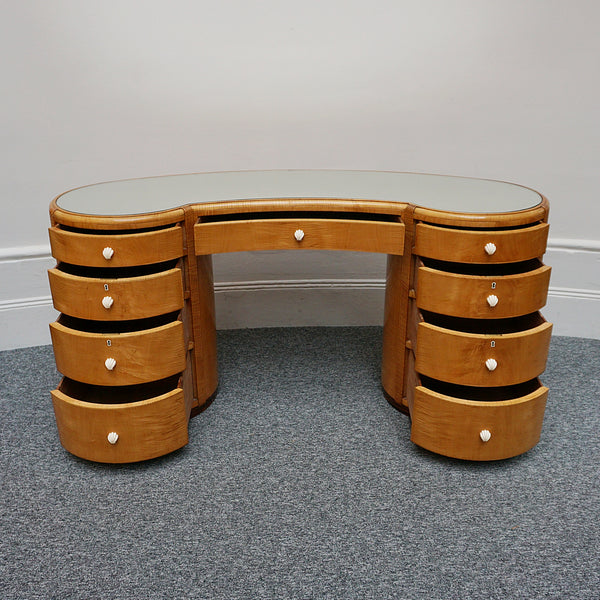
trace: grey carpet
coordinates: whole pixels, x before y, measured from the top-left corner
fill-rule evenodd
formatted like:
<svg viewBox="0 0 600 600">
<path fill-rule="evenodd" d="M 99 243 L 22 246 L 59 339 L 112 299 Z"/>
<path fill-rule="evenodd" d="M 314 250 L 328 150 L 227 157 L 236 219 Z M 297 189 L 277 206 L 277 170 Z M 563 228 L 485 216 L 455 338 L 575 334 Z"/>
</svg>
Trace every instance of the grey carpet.
<svg viewBox="0 0 600 600">
<path fill-rule="evenodd" d="M 600 598 L 599 391 L 600 341 L 554 337 L 544 381 L 551 388 L 541 443 L 523 456 L 496 463 L 469 463 L 441 457 L 415 447 L 409 440 L 409 419 L 386 404 L 379 387 L 380 328 L 304 328 L 230 331 L 219 333 L 221 380 L 219 395 L 209 409 L 190 422 L 190 445 L 170 456 L 140 464 L 119 466 L 93 464 L 69 455 L 59 445 L 48 391 L 58 382 L 50 346 L 0 353 L 2 442 L 0 448 L 0 598 L 31 599 L 332 599 Z"/>
</svg>

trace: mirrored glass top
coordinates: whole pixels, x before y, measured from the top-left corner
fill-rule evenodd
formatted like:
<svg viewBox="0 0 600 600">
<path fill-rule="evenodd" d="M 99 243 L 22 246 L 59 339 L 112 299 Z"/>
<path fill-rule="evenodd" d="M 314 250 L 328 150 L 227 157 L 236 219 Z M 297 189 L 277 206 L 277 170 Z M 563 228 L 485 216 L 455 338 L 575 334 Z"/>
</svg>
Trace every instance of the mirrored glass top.
<svg viewBox="0 0 600 600">
<path fill-rule="evenodd" d="M 268 199 L 305 198 L 378 200 L 412 203 L 425 208 L 471 213 L 497 213 L 518 211 L 538 205 L 543 198 L 536 192 L 515 184 L 487 180 L 423 174 L 364 171 L 274 170 L 270 171 L 252 171 L 222 172 L 154 177 L 101 183 L 72 190 L 60 196 L 57 201 L 59 207 L 74 213 L 93 215 L 133 215 L 160 211 L 198 203 Z"/>
</svg>

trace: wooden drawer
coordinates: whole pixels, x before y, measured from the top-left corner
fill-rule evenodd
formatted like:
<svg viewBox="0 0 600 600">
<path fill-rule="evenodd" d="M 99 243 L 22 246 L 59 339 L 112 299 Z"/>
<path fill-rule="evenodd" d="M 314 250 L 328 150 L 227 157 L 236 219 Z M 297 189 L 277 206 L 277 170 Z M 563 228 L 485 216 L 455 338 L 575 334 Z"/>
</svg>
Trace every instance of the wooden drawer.
<svg viewBox="0 0 600 600">
<path fill-rule="evenodd" d="M 537 377 L 544 371 L 551 337 L 552 325 L 545 322 L 529 330 L 505 334 L 477 334 L 451 330 L 423 322 L 417 326 L 417 338 L 415 370 L 419 373 L 445 382 L 473 386 L 505 386 L 524 382 Z"/>
<path fill-rule="evenodd" d="M 49 232 L 52 254 L 57 260 L 77 265 L 100 267 L 116 267 L 142 265 L 163 262 L 181 257 L 184 253 L 183 246 L 183 231 L 181 227 L 176 226 L 149 232 L 126 234 L 92 234 L 72 232 L 55 227 L 50 227 Z M 105 257 L 104 250 L 108 249 Z"/>
<path fill-rule="evenodd" d="M 535 312 L 546 304 L 551 268 L 543 265 L 530 271 L 511 275 L 468 275 L 443 271 L 424 266 L 419 266 L 416 297 L 417 305 L 420 309 L 446 315 L 469 318 L 508 318 Z M 495 296 L 497 303 L 493 305 Z"/>
<path fill-rule="evenodd" d="M 183 325 L 179 320 L 147 330 L 122 333 L 92 333 L 69 328 L 59 322 L 51 323 L 50 328 L 56 363 L 58 371 L 70 378 L 85 383 L 108 386 L 129 385 L 158 380 L 184 371 L 186 364 L 186 351 Z M 117 362 L 112 369 L 107 368 L 106 361 L 111 358 Z"/>
<path fill-rule="evenodd" d="M 411 440 L 416 444 L 428 450 L 447 456 L 461 459 L 482 461 L 503 459 L 518 455 L 532 448 L 539 440 L 541 432 L 548 388 L 540 387 L 532 393 L 514 399 L 492 402 L 466 400 L 443 395 L 419 385 L 415 390 L 413 409 L 411 415 L 412 419 Z M 485 443 L 480 434 L 487 430 L 492 436 Z"/>
<path fill-rule="evenodd" d="M 422 256 L 452 262 L 481 263 L 505 263 L 518 262 L 540 257 L 544 254 L 546 247 L 549 227 L 547 223 L 540 224 L 525 228 L 509 230 L 465 230 L 439 227 L 420 223 L 416 227 L 416 236 L 414 254 Z"/>
<path fill-rule="evenodd" d="M 175 389 L 162 395 L 138 402 L 119 404 L 107 404 L 91 403 L 72 398 L 58 389 L 51 392 L 60 440 L 65 449 L 75 455 L 88 460 L 110 463 L 120 463 L 141 461 L 164 455 L 182 447 L 188 443 L 187 419 L 184 403 L 184 392 L 180 389 Z M 109 442 L 109 433 L 115 433 L 118 437 L 114 443 Z"/>
<path fill-rule="evenodd" d="M 228 252 L 279 249 L 317 249 L 374 252 L 401 255 L 404 250 L 404 225 L 399 223 L 342 219 L 281 218 L 283 219 L 272 219 L 238 220 L 196 224 L 195 229 L 195 251 L 197 255 Z M 295 239 L 296 231 L 301 239 Z"/>
<path fill-rule="evenodd" d="M 55 268 L 48 271 L 54 307 L 60 312 L 77 318 L 108 321 L 141 319 L 180 310 L 183 306 L 183 287 L 181 270 L 177 268 L 145 276 L 113 279 L 75 276 Z"/>
</svg>

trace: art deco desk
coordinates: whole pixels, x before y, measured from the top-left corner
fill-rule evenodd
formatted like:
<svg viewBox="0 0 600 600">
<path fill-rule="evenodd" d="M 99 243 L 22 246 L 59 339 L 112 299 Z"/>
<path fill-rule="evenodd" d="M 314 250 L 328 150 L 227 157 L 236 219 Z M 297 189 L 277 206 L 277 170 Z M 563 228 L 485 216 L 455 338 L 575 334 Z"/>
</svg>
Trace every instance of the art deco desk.
<svg viewBox="0 0 600 600">
<path fill-rule="evenodd" d="M 50 327 L 57 367 L 64 377 L 52 396 L 61 443 L 69 452 L 89 460 L 115 463 L 145 460 L 172 452 L 188 442 L 188 420 L 208 406 L 217 389 L 216 334 L 211 254 L 246 250 L 317 249 L 375 252 L 388 254 L 383 337 L 382 386 L 389 403 L 411 416 L 411 441 L 436 453 L 468 460 L 498 460 L 525 452 L 539 441 L 548 390 L 538 380 L 546 361 L 552 327 L 538 312 L 546 300 L 551 268 L 542 264 L 548 233 L 548 202 L 537 192 L 513 184 L 445 176 L 359 171 L 269 171 L 196 174 L 111 182 L 80 188 L 59 196 L 51 204 L 50 242 L 57 265 L 48 272 L 54 305 L 61 315 Z"/>
</svg>

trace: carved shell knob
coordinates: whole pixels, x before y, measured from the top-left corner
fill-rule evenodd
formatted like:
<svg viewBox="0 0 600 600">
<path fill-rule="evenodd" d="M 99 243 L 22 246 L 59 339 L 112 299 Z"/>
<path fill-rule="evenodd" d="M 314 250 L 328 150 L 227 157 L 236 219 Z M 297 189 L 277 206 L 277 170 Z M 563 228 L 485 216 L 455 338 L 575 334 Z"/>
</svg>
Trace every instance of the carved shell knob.
<svg viewBox="0 0 600 600">
<path fill-rule="evenodd" d="M 489 371 L 493 371 L 497 368 L 498 364 L 496 360 L 492 358 L 490 358 L 486 360 L 485 364 Z"/>
<path fill-rule="evenodd" d="M 295 239 L 299 242 L 304 238 L 304 231 L 300 229 L 299 229 L 295 231 L 294 235 Z"/>
<path fill-rule="evenodd" d="M 114 250 L 110 247 L 105 247 L 102 252 L 103 255 L 106 260 L 110 260 L 113 256 L 114 254 Z"/>
<path fill-rule="evenodd" d="M 104 363 L 107 370 L 112 371 L 116 365 L 116 360 L 113 358 L 107 358 Z"/>
<path fill-rule="evenodd" d="M 115 444 L 117 443 L 119 436 L 116 432 L 110 432 L 107 437 L 109 443 L 114 445 Z"/>
<path fill-rule="evenodd" d="M 488 442 L 491 438 L 491 433 L 489 430 L 485 429 L 480 432 L 480 437 L 483 442 Z"/>
<path fill-rule="evenodd" d="M 487 254 L 491 256 L 492 255 L 496 252 L 497 248 L 495 244 L 491 242 L 490 242 L 485 245 L 485 250 Z"/>
<path fill-rule="evenodd" d="M 103 305 L 105 309 L 110 309 L 113 304 L 114 301 L 112 297 L 110 296 L 105 296 L 102 300 L 102 305 Z"/>
<path fill-rule="evenodd" d="M 492 294 L 487 297 L 487 301 L 490 307 L 495 307 L 498 303 L 499 300 L 497 296 L 493 294 Z"/>
</svg>

